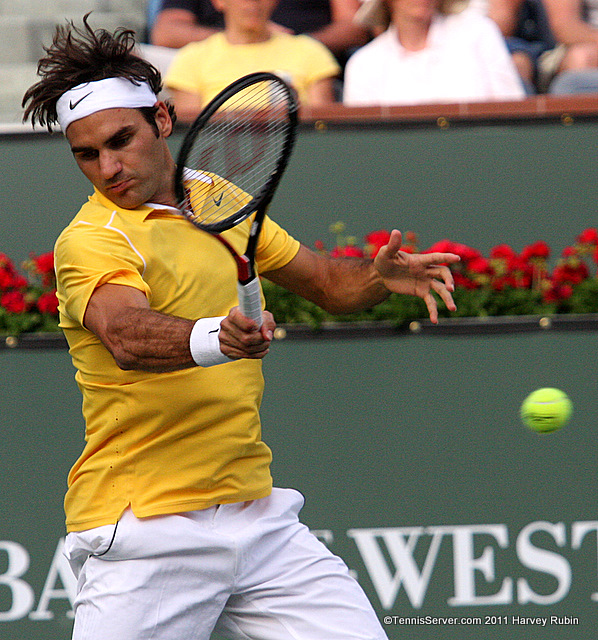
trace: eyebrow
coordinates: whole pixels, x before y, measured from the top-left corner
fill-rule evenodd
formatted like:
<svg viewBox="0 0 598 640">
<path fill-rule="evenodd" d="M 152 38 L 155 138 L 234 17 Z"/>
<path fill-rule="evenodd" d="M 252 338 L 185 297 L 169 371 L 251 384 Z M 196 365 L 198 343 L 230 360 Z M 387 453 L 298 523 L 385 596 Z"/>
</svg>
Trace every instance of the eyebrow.
<svg viewBox="0 0 598 640">
<path fill-rule="evenodd" d="M 101 146 L 109 145 L 115 141 L 120 137 L 129 133 L 133 132 L 135 128 L 133 125 L 125 125 L 118 130 L 100 145 Z M 96 149 L 96 147 L 86 146 L 76 146 L 71 148 L 71 152 L 74 154 L 88 152 Z"/>
</svg>

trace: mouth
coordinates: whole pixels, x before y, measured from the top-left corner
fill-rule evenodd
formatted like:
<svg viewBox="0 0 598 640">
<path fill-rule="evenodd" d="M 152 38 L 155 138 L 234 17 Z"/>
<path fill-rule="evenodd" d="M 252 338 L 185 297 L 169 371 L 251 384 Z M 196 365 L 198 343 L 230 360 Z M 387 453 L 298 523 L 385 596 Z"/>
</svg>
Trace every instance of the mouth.
<svg viewBox="0 0 598 640">
<path fill-rule="evenodd" d="M 120 195 L 127 191 L 132 185 L 133 181 L 132 179 L 125 179 L 113 184 L 107 186 L 107 191 L 113 194 Z"/>
</svg>

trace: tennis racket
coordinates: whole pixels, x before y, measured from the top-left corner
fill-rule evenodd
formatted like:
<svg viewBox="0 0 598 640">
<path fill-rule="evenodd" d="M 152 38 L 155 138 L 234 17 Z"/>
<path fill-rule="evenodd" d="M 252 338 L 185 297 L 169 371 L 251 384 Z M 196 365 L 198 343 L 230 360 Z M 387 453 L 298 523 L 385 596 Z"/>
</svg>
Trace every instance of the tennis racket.
<svg viewBox="0 0 598 640">
<path fill-rule="evenodd" d="M 298 105 L 292 89 L 276 75 L 260 72 L 245 76 L 232 83 L 216 96 L 203 110 L 191 126 L 182 143 L 178 156 L 175 177 L 175 190 L 180 209 L 195 226 L 215 236 L 230 251 L 237 264 L 239 306 L 243 315 L 262 325 L 262 313 L 260 287 L 254 265 L 257 243 L 266 212 L 288 162 L 295 139 Z M 241 256 L 220 233 L 236 226 L 254 214 L 246 249 Z"/>
</svg>

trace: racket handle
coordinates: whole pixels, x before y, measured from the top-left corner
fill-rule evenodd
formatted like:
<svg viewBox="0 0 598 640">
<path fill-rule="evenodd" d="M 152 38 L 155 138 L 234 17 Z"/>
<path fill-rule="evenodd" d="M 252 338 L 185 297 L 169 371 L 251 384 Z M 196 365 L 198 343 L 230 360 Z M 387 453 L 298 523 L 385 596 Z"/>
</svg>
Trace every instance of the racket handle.
<svg viewBox="0 0 598 640">
<path fill-rule="evenodd" d="M 255 277 L 245 284 L 237 283 L 239 303 L 240 309 L 244 316 L 255 321 L 260 328 L 262 325 L 262 314 L 261 291 L 258 277 Z"/>
</svg>

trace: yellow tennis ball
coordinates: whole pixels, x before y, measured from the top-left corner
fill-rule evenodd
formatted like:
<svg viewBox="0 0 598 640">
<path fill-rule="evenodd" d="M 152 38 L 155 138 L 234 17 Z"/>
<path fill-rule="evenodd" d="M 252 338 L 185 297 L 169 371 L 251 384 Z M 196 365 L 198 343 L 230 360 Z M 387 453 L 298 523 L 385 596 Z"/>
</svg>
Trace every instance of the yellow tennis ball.
<svg viewBox="0 0 598 640">
<path fill-rule="evenodd" d="M 567 394 L 560 390 L 555 388 L 542 388 L 532 392 L 526 397 L 521 406 L 520 414 L 523 422 L 528 428 L 539 433 L 549 433 L 557 430 L 564 426 L 568 421 L 572 412 L 572 404 Z"/>
</svg>

